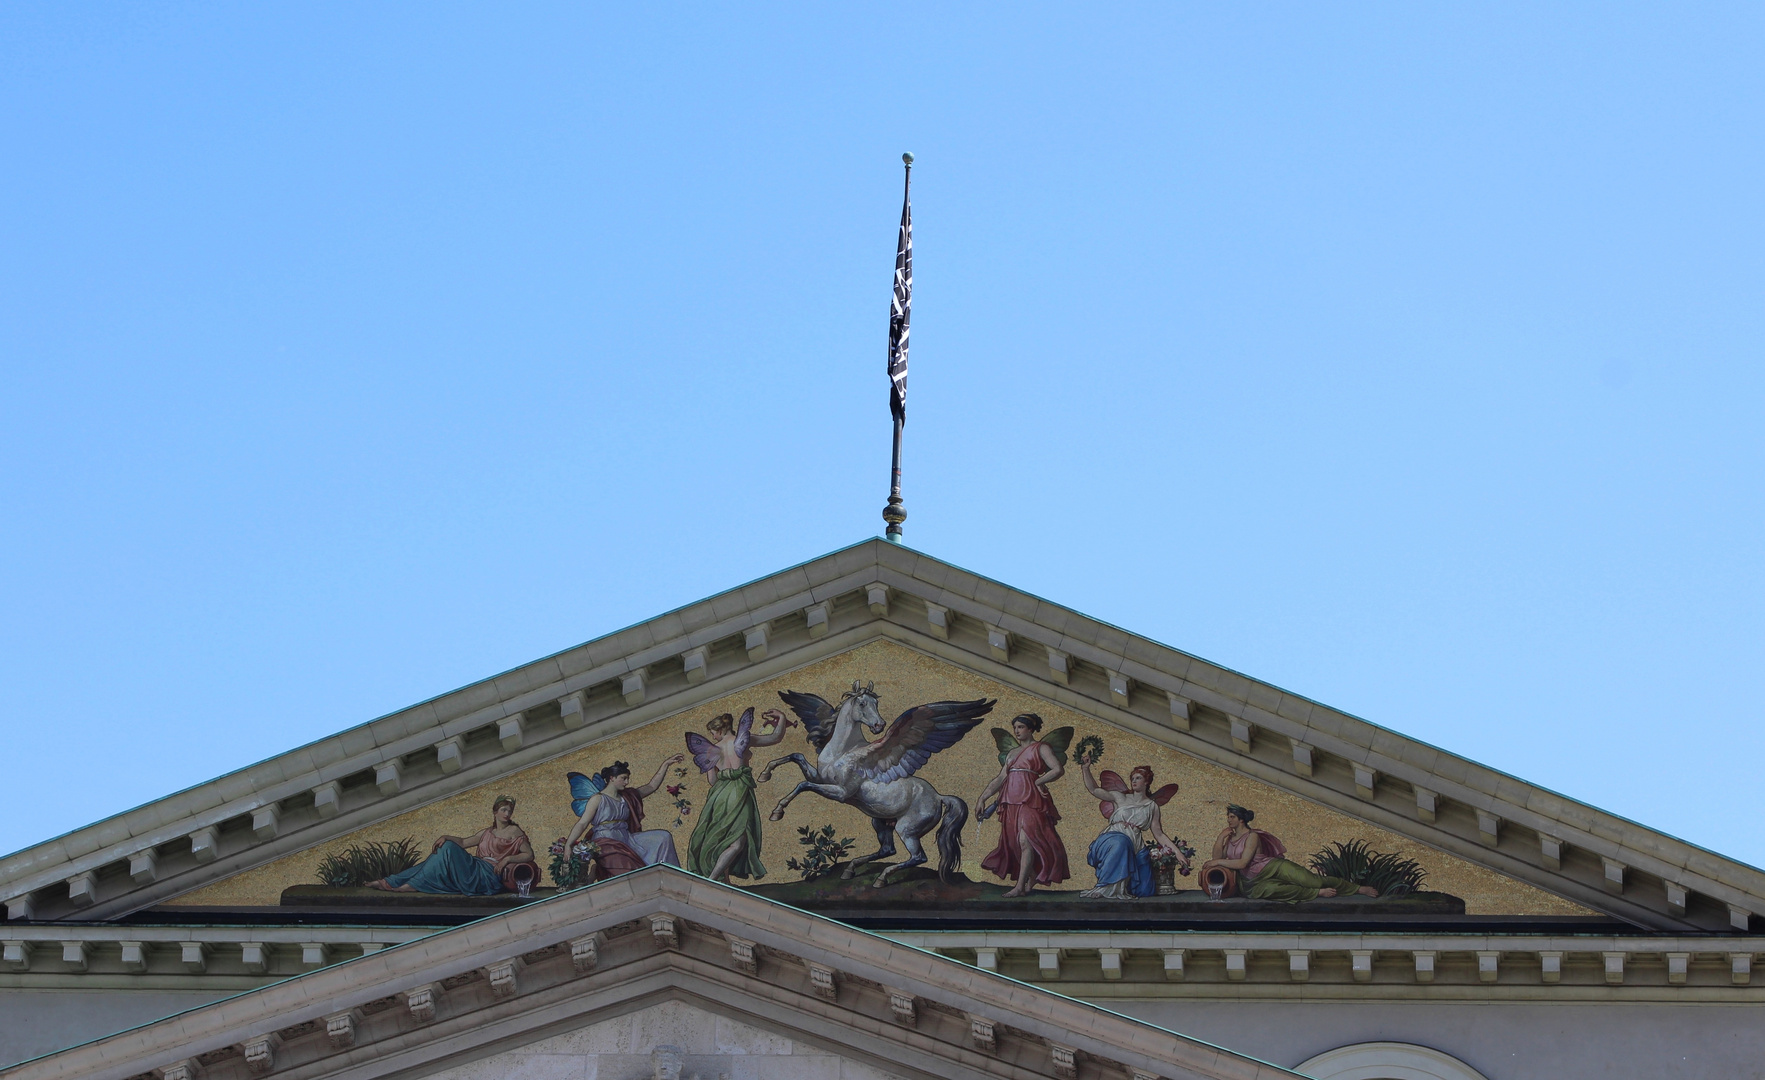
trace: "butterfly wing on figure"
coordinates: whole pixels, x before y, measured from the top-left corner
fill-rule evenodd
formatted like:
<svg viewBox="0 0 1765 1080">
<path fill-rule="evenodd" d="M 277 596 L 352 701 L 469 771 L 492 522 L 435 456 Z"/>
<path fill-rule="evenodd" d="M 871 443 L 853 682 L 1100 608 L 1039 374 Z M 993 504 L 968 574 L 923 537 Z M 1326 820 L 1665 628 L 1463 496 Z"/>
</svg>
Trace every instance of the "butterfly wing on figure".
<svg viewBox="0 0 1765 1080">
<path fill-rule="evenodd" d="M 955 744 L 997 704 L 994 700 L 977 699 L 970 701 L 942 701 L 922 704 L 904 712 L 892 722 L 881 738 L 842 760 L 851 760 L 854 773 L 869 781 L 883 783 L 911 776 L 935 754 Z"/>
<path fill-rule="evenodd" d="M 591 776 L 578 772 L 570 772 L 566 775 L 571 789 L 573 814 L 580 817 L 583 813 L 590 798 L 604 790 L 607 781 L 598 774 Z"/>
<path fill-rule="evenodd" d="M 1060 765 L 1064 767 L 1067 762 L 1067 753 L 1074 735 L 1074 727 L 1069 726 L 1056 729 L 1040 739 L 1046 745 L 1051 749 Z"/>
<path fill-rule="evenodd" d="M 1106 791 L 1121 793 L 1126 793 L 1130 791 L 1129 786 L 1123 780 L 1120 775 L 1111 770 L 1103 770 L 1098 777 L 1099 786 Z M 1112 800 L 1100 801 L 1099 808 L 1105 820 L 1111 820 L 1116 808 L 1116 803 Z"/>
<path fill-rule="evenodd" d="M 817 695 L 794 691 L 781 691 L 778 696 L 798 717 L 804 724 L 807 736 L 813 747 L 818 751 L 823 750 L 833 733 L 837 711 L 833 705 Z"/>
<path fill-rule="evenodd" d="M 1000 763 L 1002 767 L 1007 765 L 1011 756 L 1018 748 L 1018 744 L 1014 736 L 1007 729 L 995 727 L 990 729 L 990 733 L 994 737 Z"/>
<path fill-rule="evenodd" d="M 695 765 L 701 773 L 716 770 L 719 766 L 720 755 L 717 744 L 695 732 L 688 732 L 685 736 L 686 744 L 695 761 Z"/>
</svg>

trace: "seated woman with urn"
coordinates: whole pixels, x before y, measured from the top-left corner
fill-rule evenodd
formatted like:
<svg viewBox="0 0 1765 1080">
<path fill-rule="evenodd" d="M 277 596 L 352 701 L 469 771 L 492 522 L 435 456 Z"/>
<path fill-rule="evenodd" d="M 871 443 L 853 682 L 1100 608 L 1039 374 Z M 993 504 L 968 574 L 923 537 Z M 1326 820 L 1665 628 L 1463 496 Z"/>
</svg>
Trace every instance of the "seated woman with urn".
<svg viewBox="0 0 1765 1080">
<path fill-rule="evenodd" d="M 538 881 L 539 867 L 526 832 L 511 819 L 517 802 L 511 795 L 499 795 L 492 805 L 493 823 L 471 838 L 445 835 L 436 840 L 430 856 L 416 866 L 369 884 L 374 888 L 389 891 L 468 895 L 492 895 Z M 467 853 L 474 848 L 477 855 Z"/>
</svg>

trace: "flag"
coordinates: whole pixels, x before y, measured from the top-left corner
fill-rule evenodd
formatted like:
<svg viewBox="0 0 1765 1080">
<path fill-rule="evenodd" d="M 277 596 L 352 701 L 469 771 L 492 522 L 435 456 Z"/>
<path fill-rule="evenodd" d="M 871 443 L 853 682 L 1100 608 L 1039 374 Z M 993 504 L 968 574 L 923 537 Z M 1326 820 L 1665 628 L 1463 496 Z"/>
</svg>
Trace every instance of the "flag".
<svg viewBox="0 0 1765 1080">
<path fill-rule="evenodd" d="M 909 329 L 913 279 L 912 268 L 912 230 L 910 197 L 911 157 L 907 156 L 903 209 L 899 230 L 889 328 L 887 371 L 891 383 L 890 408 L 895 421 L 904 423 L 908 361 Z"/>
</svg>

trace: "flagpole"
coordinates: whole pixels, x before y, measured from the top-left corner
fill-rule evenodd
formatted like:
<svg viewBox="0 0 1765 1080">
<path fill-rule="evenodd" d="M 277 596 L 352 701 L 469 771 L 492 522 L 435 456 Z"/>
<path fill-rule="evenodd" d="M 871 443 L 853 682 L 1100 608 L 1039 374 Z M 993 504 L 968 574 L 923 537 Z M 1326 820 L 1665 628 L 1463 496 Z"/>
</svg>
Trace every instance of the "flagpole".
<svg viewBox="0 0 1765 1080">
<path fill-rule="evenodd" d="M 908 516 L 901 495 L 901 449 L 905 410 L 904 405 L 912 283 L 910 189 L 913 154 L 904 152 L 904 193 L 890 325 L 888 370 L 891 382 L 891 410 L 893 417 L 893 439 L 889 499 L 881 514 L 887 525 L 885 537 L 890 543 L 902 543 L 902 525 Z"/>
</svg>

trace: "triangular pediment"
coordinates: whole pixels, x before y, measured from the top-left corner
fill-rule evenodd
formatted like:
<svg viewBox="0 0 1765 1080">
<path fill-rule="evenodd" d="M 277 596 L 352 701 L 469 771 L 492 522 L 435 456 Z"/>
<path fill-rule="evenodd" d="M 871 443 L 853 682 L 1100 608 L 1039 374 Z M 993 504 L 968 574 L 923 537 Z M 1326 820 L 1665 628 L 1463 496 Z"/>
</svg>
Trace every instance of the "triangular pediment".
<svg viewBox="0 0 1765 1080">
<path fill-rule="evenodd" d="M 211 907 L 275 905 L 289 886 L 312 881 L 316 860 L 368 839 L 430 838 L 477 827 L 495 794 L 515 794 L 528 832 L 541 845 L 568 828 L 567 771 L 590 771 L 618 757 L 645 774 L 717 712 L 775 705 L 781 688 L 833 695 L 856 679 L 875 682 L 887 715 L 923 701 L 979 696 L 997 700 L 997 721 L 1024 710 L 1103 739 L 1105 768 L 1147 764 L 1183 788 L 1167 809 L 1172 830 L 1207 854 L 1226 801 L 1251 806 L 1296 855 L 1351 839 L 1421 860 L 1434 888 L 1463 900 L 1467 914 L 1569 917 L 1592 912 L 1663 932 L 1746 929 L 1753 912 L 1765 911 L 1765 873 L 909 550 L 878 541 L 855 546 L 378 720 L 0 860 L 0 892 L 12 918 L 109 919 L 158 905 Z M 868 820 L 851 809 L 804 796 L 764 836 L 769 885 L 788 878 L 801 824 L 828 825 L 862 852 L 873 845 Z M 972 803 L 997 761 L 988 733 L 992 718 L 923 768 L 925 778 Z M 1090 884 L 1084 855 L 1102 820 L 1073 775 L 1054 787 L 1075 888 Z M 693 816 L 652 795 L 646 825 L 673 828 L 684 852 Z M 970 822 L 963 832 L 968 873 L 976 875 L 998 826 Z M 783 792 L 777 778 L 760 793 L 767 807 Z M 676 777 L 690 803 L 699 777 Z"/>
<path fill-rule="evenodd" d="M 482 1077 L 520 1074 L 555 1066 L 548 1075 L 839 1077 L 843 1080 L 917 1080 L 1060 1076 L 1093 1080 L 1275 1079 L 1295 1073 L 665 867 L 652 868 L 327 968 L 19 1065 L 7 1073 L 14 1080 L 120 1080 L 140 1076 L 225 1080 L 269 1073 L 314 1077 Z"/>
</svg>

